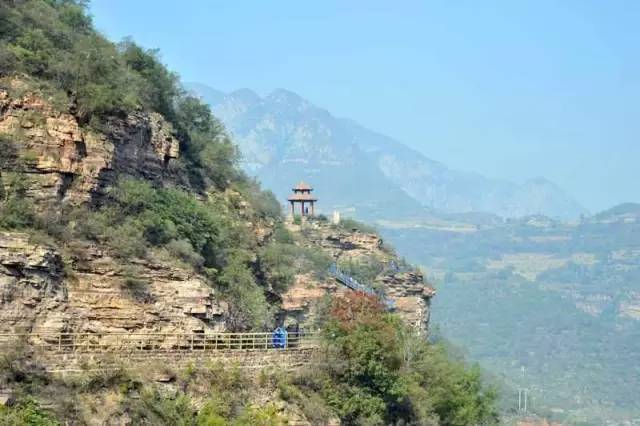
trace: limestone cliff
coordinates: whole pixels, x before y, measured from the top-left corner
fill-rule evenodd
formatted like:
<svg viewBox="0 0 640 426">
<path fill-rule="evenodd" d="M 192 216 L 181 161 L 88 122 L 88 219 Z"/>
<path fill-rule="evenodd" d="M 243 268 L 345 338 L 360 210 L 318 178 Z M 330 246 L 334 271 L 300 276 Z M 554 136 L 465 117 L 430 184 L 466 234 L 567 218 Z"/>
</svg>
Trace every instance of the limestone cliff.
<svg viewBox="0 0 640 426">
<path fill-rule="evenodd" d="M 311 248 L 324 250 L 337 262 L 345 260 L 357 260 L 361 258 L 375 258 L 382 265 L 387 265 L 376 277 L 373 285 L 381 290 L 394 302 L 395 310 L 407 323 L 424 333 L 428 331 L 431 298 L 435 295 L 434 289 L 426 283 L 421 272 L 412 268 L 401 268 L 397 266 L 398 260 L 394 254 L 384 247 L 381 237 L 373 233 L 362 232 L 355 230 L 345 230 L 322 221 L 315 221 L 298 226 L 290 224 L 290 229 L 300 237 L 300 244 Z M 320 280 L 310 274 L 297 276 L 294 284 L 283 296 L 283 310 L 288 321 L 312 324 L 319 313 L 318 309 L 322 307 L 322 300 L 329 295 L 340 294 L 351 290 L 329 276 Z"/>
<path fill-rule="evenodd" d="M 227 305 L 215 298 L 215 293 L 203 278 L 176 267 L 154 262 L 137 262 L 134 269 L 129 265 L 122 265 L 97 247 L 88 245 L 81 247 L 78 257 L 68 260 L 70 267 L 66 268 L 61 255 L 56 249 L 30 241 L 27 234 L 11 233 L 0 233 L 0 291 L 2 308 L 0 333 L 49 333 L 72 332 L 106 333 L 133 331 L 176 332 L 191 332 L 205 328 L 223 329 L 222 318 Z"/>
<path fill-rule="evenodd" d="M 170 333 L 175 332 L 209 332 L 226 330 L 230 310 L 206 278 L 191 268 L 153 253 L 143 259 L 118 259 L 106 248 L 87 241 L 66 241 L 62 247 L 32 233 L 0 232 L 0 305 L 2 309 L 0 333 L 30 332 L 35 333 L 83 332 L 99 334 L 134 331 Z M 61 205 L 97 204 L 104 197 L 109 187 L 122 175 L 140 177 L 160 185 L 168 183 L 190 188 L 183 164 L 179 161 L 180 147 L 170 124 L 159 115 L 140 112 L 108 119 L 100 131 L 83 127 L 70 111 L 64 112 L 34 92 L 29 92 L 20 80 L 10 80 L 0 91 L 0 134 L 9 135 L 15 142 L 27 195 L 40 211 L 59 210 Z M 313 222 L 302 227 L 290 226 L 300 245 L 325 251 L 336 260 L 372 256 L 386 265 L 398 260 L 384 248 L 378 235 L 344 230 L 322 222 Z M 395 303 L 397 310 L 407 322 L 424 331 L 428 328 L 429 302 L 434 293 L 417 270 L 386 270 L 374 280 Z M 351 291 L 329 276 L 317 277 L 311 274 L 297 274 L 287 293 L 273 297 L 274 303 L 281 303 L 281 316 L 287 324 L 295 321 L 311 327 L 326 296 Z M 247 225 L 260 241 L 268 240 L 273 224 L 256 222 L 247 217 Z M 241 200 L 238 204 L 241 210 L 247 204 Z M 226 193 L 228 198 L 239 194 Z"/>
<path fill-rule="evenodd" d="M 62 112 L 51 103 L 30 91 L 24 82 L 14 79 L 5 82 L 5 87 L 0 87 L 0 134 L 10 135 L 16 141 L 28 176 L 28 194 L 43 207 L 59 202 L 83 203 L 103 194 L 105 188 L 111 185 L 119 174 L 124 173 L 158 182 L 170 179 L 184 184 L 176 159 L 179 155 L 179 143 L 172 133 L 171 125 L 158 114 L 137 112 L 122 118 L 115 117 L 109 120 L 102 133 L 81 126 L 77 118 L 69 112 Z"/>
</svg>

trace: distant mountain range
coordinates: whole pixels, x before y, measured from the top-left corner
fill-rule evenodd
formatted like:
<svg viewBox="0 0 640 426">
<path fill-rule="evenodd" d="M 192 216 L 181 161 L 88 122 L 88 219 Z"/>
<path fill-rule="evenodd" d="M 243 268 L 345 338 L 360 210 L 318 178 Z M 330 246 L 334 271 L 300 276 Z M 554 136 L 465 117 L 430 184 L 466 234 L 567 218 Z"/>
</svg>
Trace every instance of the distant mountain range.
<svg viewBox="0 0 640 426">
<path fill-rule="evenodd" d="M 336 209 L 361 218 L 392 219 L 421 216 L 426 210 L 431 212 L 456 213 L 481 212 L 507 217 L 515 217 L 538 214 L 564 219 L 576 218 L 587 212 L 581 205 L 555 184 L 543 178 L 533 179 L 523 184 L 497 179 L 491 179 L 475 173 L 452 170 L 391 138 L 368 129 L 350 120 L 337 118 L 294 93 L 283 89 L 276 90 L 264 98 L 247 89 L 224 93 L 201 84 L 191 83 L 186 86 L 210 104 L 215 115 L 220 118 L 232 134 L 242 153 L 242 165 L 247 172 L 259 178 L 267 188 L 272 189 L 282 200 L 288 193 L 293 183 L 302 179 L 314 184 L 325 213 Z"/>
</svg>

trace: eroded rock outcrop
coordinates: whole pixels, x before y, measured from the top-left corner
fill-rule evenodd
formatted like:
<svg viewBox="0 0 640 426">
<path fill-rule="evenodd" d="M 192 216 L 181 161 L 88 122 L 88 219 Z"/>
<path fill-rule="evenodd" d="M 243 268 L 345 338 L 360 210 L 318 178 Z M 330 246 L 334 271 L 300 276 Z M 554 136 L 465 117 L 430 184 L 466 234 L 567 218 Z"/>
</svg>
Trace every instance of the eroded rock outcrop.
<svg viewBox="0 0 640 426">
<path fill-rule="evenodd" d="M 31 332 L 35 328 L 49 328 L 62 329 L 54 324 L 63 322 L 62 317 L 64 309 L 61 309 L 67 299 L 64 267 L 62 259 L 59 253 L 49 247 L 37 244 L 30 243 L 27 234 L 9 233 L 0 233 L 0 299 L 2 307 L 0 326 L 0 333 Z"/>
<path fill-rule="evenodd" d="M 28 234 L 14 233 L 0 233 L 0 291 L 2 306 L 0 333 L 28 332 L 33 333 L 89 333 L 97 335 L 101 333 L 140 332 L 166 333 L 204 331 L 220 331 L 225 329 L 224 321 L 228 306 L 220 300 L 204 278 L 168 264 L 151 261 L 139 261 L 125 266 L 98 248 L 89 244 L 76 248 L 76 252 L 64 261 L 60 253 L 52 247 L 30 241 Z"/>
<path fill-rule="evenodd" d="M 131 114 L 124 118 L 112 118 L 105 124 L 103 133 L 82 127 L 76 118 L 68 112 L 61 112 L 50 103 L 29 92 L 21 96 L 10 95 L 25 85 L 18 80 L 12 80 L 9 88 L 0 88 L 0 134 L 6 135 L 16 147 L 28 177 L 25 181 L 28 186 L 27 193 L 42 208 L 55 202 L 83 203 L 102 193 L 120 173 L 143 177 L 153 181 L 170 180 L 180 183 L 186 182 L 176 161 L 179 155 L 179 141 L 173 136 L 171 126 L 159 114 L 138 112 Z"/>
<path fill-rule="evenodd" d="M 75 241 L 64 248 L 64 254 L 52 245 L 33 242 L 29 235 L 17 233 L 0 233 L 0 294 L 2 298 L 2 323 L 0 332 L 31 332 L 35 333 L 84 332 L 94 333 L 136 331 L 163 332 L 187 332 L 224 329 L 224 317 L 228 307 L 215 294 L 205 278 L 165 261 L 141 260 L 122 262 L 94 245 Z M 28 86 L 19 80 L 12 80 L 0 92 L 0 133 L 15 148 L 14 169 L 19 172 L 27 194 L 38 211 L 64 204 L 77 205 L 95 201 L 122 175 L 141 177 L 152 182 L 188 185 L 178 162 L 179 144 L 169 123 L 156 113 L 135 112 L 127 116 L 108 119 L 100 132 L 81 126 L 75 116 L 28 90 Z M 13 153 L 3 152 L 6 157 Z"/>
<path fill-rule="evenodd" d="M 337 262 L 344 260 L 356 260 L 366 258 L 373 258 L 381 264 L 386 266 L 373 283 L 367 283 L 383 290 L 387 298 L 394 302 L 394 309 L 405 322 L 423 333 L 427 333 L 430 316 L 430 301 L 436 295 L 433 287 L 426 283 L 421 272 L 411 269 L 398 267 L 399 262 L 396 256 L 385 248 L 382 239 L 374 233 L 366 233 L 353 230 L 344 230 L 322 222 L 312 222 L 301 226 L 290 224 L 289 229 L 300 236 L 300 244 L 313 249 L 322 249 Z M 298 275 L 294 283 L 283 296 L 283 313 L 286 323 L 299 323 L 312 328 L 326 303 L 327 295 L 337 295 L 352 291 L 329 275 L 319 278 L 310 274 Z"/>
</svg>

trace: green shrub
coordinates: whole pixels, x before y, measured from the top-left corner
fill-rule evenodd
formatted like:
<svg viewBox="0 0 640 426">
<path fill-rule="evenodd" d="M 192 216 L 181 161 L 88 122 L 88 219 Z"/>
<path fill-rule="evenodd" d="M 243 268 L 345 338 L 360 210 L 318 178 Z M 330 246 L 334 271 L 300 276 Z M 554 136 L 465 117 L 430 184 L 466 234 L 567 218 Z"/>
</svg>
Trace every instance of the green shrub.
<svg viewBox="0 0 640 426">
<path fill-rule="evenodd" d="M 166 247 L 170 254 L 189 264 L 193 265 L 194 267 L 199 268 L 204 265 L 204 259 L 201 254 L 195 251 L 193 247 L 189 241 L 185 239 L 179 240 L 171 240 L 166 246 Z"/>
<path fill-rule="evenodd" d="M 300 250 L 301 250 L 303 262 L 298 265 L 297 269 L 298 273 L 312 272 L 317 279 L 324 279 L 327 275 L 329 269 L 334 262 L 334 259 L 326 252 L 322 250 L 318 250 L 313 248 L 301 247 Z"/>
<path fill-rule="evenodd" d="M 181 94 L 178 83 L 178 78 L 176 74 L 169 71 L 160 62 L 158 50 L 146 50 L 137 45 L 130 39 L 126 39 L 118 45 L 118 49 L 122 56 L 124 62 L 128 68 L 136 72 L 140 80 L 136 83 L 139 87 L 140 99 L 143 104 L 162 114 L 169 120 L 174 120 L 175 111 L 173 103 L 175 98 Z"/>
<path fill-rule="evenodd" d="M 122 289 L 126 291 L 133 299 L 141 303 L 151 303 L 156 300 L 149 290 L 150 283 L 148 279 L 141 278 L 139 268 L 127 265 L 123 269 L 122 273 L 124 277 L 122 285 Z"/>
<path fill-rule="evenodd" d="M 131 405 L 131 417 L 134 424 L 148 424 L 172 426 L 193 426 L 196 416 L 196 412 L 190 400 L 185 394 L 179 393 L 174 397 L 166 396 L 158 391 L 150 389 L 142 392 L 140 401 Z"/>
<path fill-rule="evenodd" d="M 243 176 L 236 166 L 239 158 L 239 152 L 237 148 L 231 141 L 226 132 L 222 123 L 211 114 L 209 106 L 203 103 L 197 98 L 190 96 L 184 96 L 177 99 L 174 124 L 180 137 L 182 151 L 187 162 L 192 181 L 196 185 L 205 188 L 212 185 L 220 189 L 227 188 L 234 181 L 241 181 Z"/>
<path fill-rule="evenodd" d="M 196 426 L 225 426 L 229 424 L 229 420 L 228 420 L 232 413 L 232 408 L 229 400 L 221 397 L 220 395 L 215 395 L 208 399 L 198 413 L 196 420 Z"/>
<path fill-rule="evenodd" d="M 289 244 L 293 244 L 294 240 L 293 236 L 281 222 L 277 222 L 274 228 L 273 235 L 273 241 L 277 243 Z"/>
<path fill-rule="evenodd" d="M 21 401 L 13 407 L 5 409 L 0 409 L 0 424 L 7 425 L 49 426 L 56 426 L 61 424 L 45 411 L 32 399 L 28 398 L 28 399 Z"/>
<path fill-rule="evenodd" d="M 123 257 L 140 256 L 145 254 L 147 246 L 166 246 L 167 250 L 184 261 L 198 267 L 221 268 L 226 262 L 227 250 L 241 244 L 246 238 L 240 234 L 247 232 L 234 225 L 228 214 L 223 211 L 219 205 L 198 201 L 193 195 L 175 188 L 154 188 L 147 182 L 131 179 L 123 179 L 111 192 L 111 200 L 109 205 L 94 213 L 89 213 L 87 219 L 80 225 L 79 232 L 87 237 L 105 241 Z M 88 215 L 80 212 L 80 216 Z"/>
<path fill-rule="evenodd" d="M 134 220 L 128 220 L 118 226 L 108 227 L 104 231 L 103 236 L 110 246 L 117 249 L 117 253 L 121 258 L 141 257 L 145 255 L 147 247 L 145 243 L 144 232 Z"/>
<path fill-rule="evenodd" d="M 277 293 L 281 293 L 285 291 L 293 281 L 296 271 L 296 258 L 299 254 L 300 250 L 297 246 L 290 244 L 286 244 L 273 242 L 262 249 L 259 254 L 259 263 L 261 272 L 269 289 Z"/>
<path fill-rule="evenodd" d="M 267 404 L 261 407 L 246 407 L 243 413 L 230 424 L 238 426 L 283 426 L 288 423 L 284 417 L 279 414 L 278 409 L 274 404 Z"/>
<path fill-rule="evenodd" d="M 247 200 L 258 217 L 276 219 L 281 219 L 282 215 L 281 205 L 273 192 L 261 190 L 259 182 L 254 179 L 248 179 L 248 178 L 241 181 L 236 185 L 238 189 L 246 200 Z"/>
<path fill-rule="evenodd" d="M 33 205 L 30 201 L 23 198 L 13 197 L 5 201 L 0 203 L 0 229 L 25 229 L 33 227 L 36 221 L 36 217 Z"/>
<path fill-rule="evenodd" d="M 337 224 L 338 229 L 342 229 L 349 232 L 356 231 L 363 233 L 377 234 L 377 230 L 374 227 L 350 218 L 345 218 L 340 221 L 338 225 Z"/>
<path fill-rule="evenodd" d="M 385 265 L 376 258 L 372 256 L 364 256 L 356 258 L 340 259 L 338 262 L 338 267 L 344 272 L 362 283 L 372 283 L 378 275 L 382 273 Z"/>
<path fill-rule="evenodd" d="M 10 136 L 5 134 L 0 134 L 0 229 L 23 229 L 33 227 L 36 223 L 36 213 L 32 202 L 26 198 L 26 193 L 28 181 L 22 173 L 23 164 L 14 142 Z"/>
<path fill-rule="evenodd" d="M 284 233 L 275 237 L 273 242 L 269 244 L 259 251 L 259 265 L 262 278 L 263 277 L 268 288 L 277 293 L 284 293 L 292 283 L 296 274 L 305 274 L 310 273 L 319 279 L 325 278 L 330 267 L 333 262 L 333 258 L 324 251 L 288 243 L 277 242 L 278 239 L 287 241 L 290 235 Z"/>
<path fill-rule="evenodd" d="M 273 326 L 273 309 L 267 302 L 263 289 L 257 285 L 255 278 L 249 266 L 249 254 L 240 251 L 233 253 L 228 264 L 224 269 L 219 280 L 224 287 L 224 291 L 230 305 L 228 323 L 230 328 L 237 331 L 248 330 L 270 330 Z"/>
</svg>

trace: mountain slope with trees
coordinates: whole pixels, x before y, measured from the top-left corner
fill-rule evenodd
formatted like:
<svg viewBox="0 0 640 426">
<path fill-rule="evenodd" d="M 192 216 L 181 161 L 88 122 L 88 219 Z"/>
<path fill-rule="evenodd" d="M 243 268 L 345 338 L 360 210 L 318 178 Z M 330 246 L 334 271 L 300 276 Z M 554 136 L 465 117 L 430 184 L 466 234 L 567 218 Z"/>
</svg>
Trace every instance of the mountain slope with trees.
<svg viewBox="0 0 640 426">
<path fill-rule="evenodd" d="M 239 169 L 237 149 L 218 119 L 211 115 L 209 107 L 183 90 L 176 75 L 160 63 L 158 52 L 142 48 L 129 39 L 115 45 L 96 32 L 82 0 L 15 0 L 0 2 L 0 274 L 3 332 L 54 330 L 57 334 L 81 331 L 97 339 L 111 332 L 150 331 L 272 330 L 283 294 L 299 272 L 325 274 L 326 263 L 318 251 L 303 250 L 285 226 L 277 199 Z M 125 362 L 114 369 L 82 370 L 74 377 L 60 377 L 39 364 L 29 343 L 1 347 L 0 388 L 11 395 L 0 408 L 0 423 L 45 425 L 105 423 L 171 425 L 281 425 L 289 420 L 320 424 L 340 420 L 344 424 L 497 424 L 494 391 L 482 381 L 478 370 L 448 355 L 442 346 L 426 342 L 395 315 L 385 311 L 376 297 L 353 294 L 330 301 L 322 326 L 322 346 L 332 362 L 307 367 L 298 373 L 275 372 L 249 373 L 216 365 L 177 367 L 148 363 L 140 370 Z"/>
</svg>

